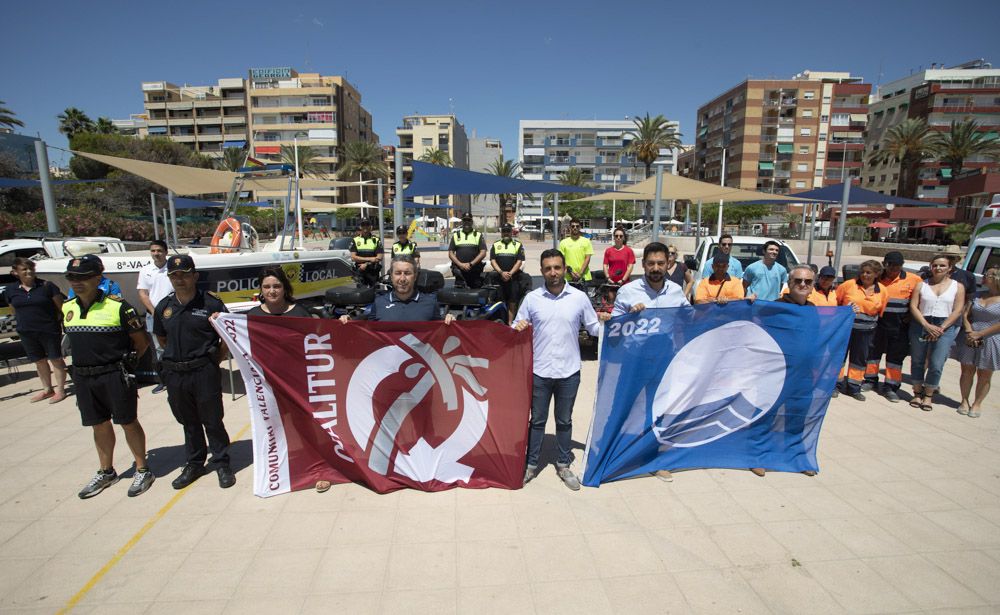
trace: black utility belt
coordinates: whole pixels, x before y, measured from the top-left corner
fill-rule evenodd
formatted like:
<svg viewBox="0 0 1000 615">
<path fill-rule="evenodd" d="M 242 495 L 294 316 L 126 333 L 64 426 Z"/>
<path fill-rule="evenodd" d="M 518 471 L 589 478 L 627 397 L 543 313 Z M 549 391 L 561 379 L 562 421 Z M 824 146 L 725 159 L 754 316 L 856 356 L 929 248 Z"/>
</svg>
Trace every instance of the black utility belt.
<svg viewBox="0 0 1000 615">
<path fill-rule="evenodd" d="M 176 372 L 190 372 L 209 364 L 212 362 L 211 358 L 207 356 L 188 361 L 180 362 L 176 362 L 163 359 L 162 364 L 165 369 Z"/>
<path fill-rule="evenodd" d="M 110 364 L 97 366 L 73 366 L 72 370 L 74 376 L 95 376 L 120 371 L 123 369 L 123 364 L 120 362 Z"/>
</svg>

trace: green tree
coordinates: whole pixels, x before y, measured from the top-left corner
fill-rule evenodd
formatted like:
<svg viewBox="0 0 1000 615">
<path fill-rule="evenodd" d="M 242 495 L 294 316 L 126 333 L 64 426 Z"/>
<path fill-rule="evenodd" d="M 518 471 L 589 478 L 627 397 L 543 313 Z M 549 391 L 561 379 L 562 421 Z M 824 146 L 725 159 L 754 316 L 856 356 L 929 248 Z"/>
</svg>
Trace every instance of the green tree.
<svg viewBox="0 0 1000 615">
<path fill-rule="evenodd" d="M 218 168 L 224 170 L 235 172 L 245 166 L 247 151 L 245 148 L 235 147 L 224 148 L 222 157 L 215 161 Z"/>
<path fill-rule="evenodd" d="M 965 159 L 976 156 L 996 156 L 1000 149 L 1000 141 L 984 132 L 980 132 L 981 125 L 973 120 L 960 122 L 953 119 L 949 131 L 934 133 L 931 138 L 931 143 L 937 158 L 951 168 L 953 176 L 962 172 Z"/>
<path fill-rule="evenodd" d="M 338 178 L 345 181 L 353 181 L 357 179 L 386 179 L 389 175 L 382 148 L 374 143 L 363 141 L 346 142 L 341 148 L 340 167 L 337 172 Z M 359 185 L 359 201 L 364 201 L 363 191 L 364 187 Z"/>
<path fill-rule="evenodd" d="M 16 114 L 11 110 L 5 107 L 5 102 L 0 99 L 0 126 L 4 126 L 11 129 L 15 127 L 23 127 L 24 125 L 22 121 L 16 118 Z"/>
<path fill-rule="evenodd" d="M 652 116 L 647 112 L 645 116 L 633 118 L 635 129 L 629 132 L 633 138 L 626 148 L 626 152 L 635 156 L 638 161 L 642 162 L 645 166 L 647 178 L 651 176 L 651 166 L 659 156 L 660 149 L 672 149 L 681 147 L 681 135 L 671 126 L 663 115 Z"/>
<path fill-rule="evenodd" d="M 506 161 L 501 155 L 494 160 L 483 170 L 489 173 L 498 176 L 513 179 L 521 179 L 523 175 L 521 170 L 520 163 L 512 159 Z M 502 225 L 504 221 L 504 215 L 507 205 L 514 209 L 516 202 L 516 194 L 510 194 L 504 193 L 498 195 L 499 201 L 499 206 L 498 219 Z"/>
<path fill-rule="evenodd" d="M 560 193 L 560 216 L 568 215 L 577 218 L 591 218 L 595 213 L 595 202 L 574 202 L 587 194 L 582 192 L 577 193 Z M 588 188 L 587 178 L 580 167 L 571 167 L 560 176 L 559 183 L 563 185 L 570 186 Z M 549 194 L 550 200 L 555 195 Z"/>
<path fill-rule="evenodd" d="M 103 117 L 99 117 L 93 128 L 93 132 L 100 134 L 115 134 L 120 133 L 118 129 L 109 118 Z"/>
<path fill-rule="evenodd" d="M 945 227 L 943 232 L 954 244 L 961 245 L 967 243 L 973 232 L 973 225 L 966 223 L 953 223 Z"/>
<path fill-rule="evenodd" d="M 82 111 L 74 107 L 69 107 L 62 113 L 57 116 L 59 123 L 59 131 L 66 136 L 68 140 L 72 141 L 77 134 L 89 132 L 93 132 L 94 128 L 94 122 Z"/>
<path fill-rule="evenodd" d="M 298 167 L 299 177 L 311 176 L 316 177 L 323 175 L 325 171 L 324 163 L 318 161 L 319 153 L 313 147 L 307 146 L 298 146 Z M 280 157 L 281 163 L 294 166 L 296 161 L 296 157 L 295 146 L 280 145 Z"/>
<path fill-rule="evenodd" d="M 936 154 L 933 137 L 925 120 L 921 118 L 910 118 L 891 128 L 887 131 L 879 145 L 879 149 L 870 156 L 871 164 L 900 164 L 899 195 L 914 198 L 917 188 L 917 166 L 923 160 Z"/>
</svg>

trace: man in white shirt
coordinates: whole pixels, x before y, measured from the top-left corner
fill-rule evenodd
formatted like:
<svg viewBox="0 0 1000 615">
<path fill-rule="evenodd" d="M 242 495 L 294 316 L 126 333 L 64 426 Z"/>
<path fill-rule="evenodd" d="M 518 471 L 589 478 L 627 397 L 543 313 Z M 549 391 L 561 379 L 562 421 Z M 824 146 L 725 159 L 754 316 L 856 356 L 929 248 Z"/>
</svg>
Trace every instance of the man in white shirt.
<svg viewBox="0 0 1000 615">
<path fill-rule="evenodd" d="M 598 336 L 601 319 L 607 319 L 610 315 L 604 314 L 599 318 L 586 294 L 566 284 L 565 276 L 566 266 L 562 253 L 555 249 L 548 249 L 541 254 L 541 268 L 545 285 L 526 294 L 512 326 L 519 331 L 533 327 L 533 392 L 526 469 L 524 479 L 525 485 L 537 475 L 539 455 L 549 412 L 550 399 L 555 398 L 554 407 L 558 453 L 556 466 L 558 476 L 572 490 L 580 490 L 580 480 L 569 468 L 573 458 L 571 450 L 572 432 L 572 412 L 580 381 L 579 329 L 583 325 L 590 335 Z"/>
<path fill-rule="evenodd" d="M 151 263 L 141 268 L 138 276 L 137 289 L 139 298 L 146 311 L 146 327 L 152 338 L 157 361 L 160 360 L 163 350 L 158 341 L 156 336 L 152 335 L 153 317 L 155 306 L 174 290 L 167 275 L 167 245 L 165 241 L 157 239 L 150 242 Z M 152 393 L 160 393 L 166 388 L 161 382 L 153 389 Z"/>
<path fill-rule="evenodd" d="M 668 247 L 660 242 L 651 242 L 644 247 L 642 261 L 644 273 L 642 278 L 630 282 L 619 289 L 612 312 L 612 317 L 618 316 L 631 312 L 638 312 L 648 308 L 669 308 L 690 306 L 682 288 L 670 280 L 666 279 L 668 256 Z M 659 470 L 653 474 L 666 482 L 672 482 L 672 473 L 667 470 Z"/>
</svg>

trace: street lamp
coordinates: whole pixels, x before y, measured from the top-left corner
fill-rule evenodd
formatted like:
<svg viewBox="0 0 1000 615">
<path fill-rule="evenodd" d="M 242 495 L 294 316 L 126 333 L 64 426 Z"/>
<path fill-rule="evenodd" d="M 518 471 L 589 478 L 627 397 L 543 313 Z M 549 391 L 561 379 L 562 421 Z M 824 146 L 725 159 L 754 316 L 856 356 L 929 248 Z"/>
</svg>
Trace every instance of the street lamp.
<svg viewBox="0 0 1000 615">
<path fill-rule="evenodd" d="M 890 223 L 891 221 L 891 214 L 894 208 L 895 208 L 895 204 L 889 203 L 885 205 L 887 212 L 889 212 Z M 894 238 L 898 243 L 899 237 L 898 227 L 896 228 L 896 234 Z"/>
</svg>

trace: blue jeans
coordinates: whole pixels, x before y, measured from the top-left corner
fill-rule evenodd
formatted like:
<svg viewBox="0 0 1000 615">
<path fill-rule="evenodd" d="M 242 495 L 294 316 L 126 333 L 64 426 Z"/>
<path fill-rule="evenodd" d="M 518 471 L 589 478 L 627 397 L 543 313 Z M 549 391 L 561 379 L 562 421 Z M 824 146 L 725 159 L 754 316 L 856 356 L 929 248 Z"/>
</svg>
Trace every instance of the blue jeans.
<svg viewBox="0 0 1000 615">
<path fill-rule="evenodd" d="M 958 334 L 960 327 L 957 323 L 948 328 L 936 341 L 921 341 L 920 337 L 925 334 L 925 329 L 917 323 L 912 322 L 909 330 L 911 361 L 911 383 L 915 386 L 923 386 L 935 389 L 939 387 L 943 367 Z M 925 317 L 928 323 L 939 326 L 947 319 L 941 317 Z"/>
<path fill-rule="evenodd" d="M 550 400 L 555 397 L 554 407 L 556 426 L 556 438 L 559 451 L 557 464 L 568 465 L 572 460 L 571 448 L 572 412 L 580 381 L 580 371 L 564 378 L 547 378 L 533 375 L 532 403 L 527 458 L 527 465 L 537 466 L 546 424 L 548 419 Z"/>
</svg>

